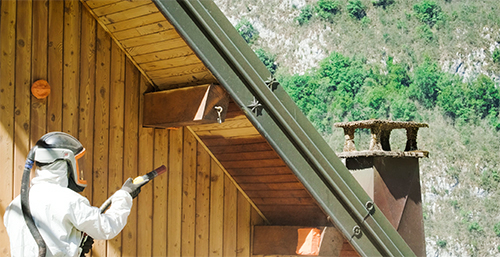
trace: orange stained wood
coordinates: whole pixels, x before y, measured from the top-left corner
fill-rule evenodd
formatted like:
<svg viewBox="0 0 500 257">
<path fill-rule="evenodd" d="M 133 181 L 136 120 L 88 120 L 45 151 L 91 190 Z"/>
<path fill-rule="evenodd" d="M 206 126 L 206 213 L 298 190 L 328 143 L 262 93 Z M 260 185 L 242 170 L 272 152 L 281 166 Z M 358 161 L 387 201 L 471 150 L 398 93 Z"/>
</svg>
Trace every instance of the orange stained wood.
<svg viewBox="0 0 500 257">
<path fill-rule="evenodd" d="M 159 89 L 167 89 L 182 86 L 215 83 L 216 79 L 189 47 L 170 23 L 159 11 L 155 4 L 151 1 L 130 1 L 126 0 L 120 1 L 82 0 L 83 4 L 92 13 L 99 23 L 112 37 L 132 61 L 146 77 L 153 84 Z"/>
</svg>

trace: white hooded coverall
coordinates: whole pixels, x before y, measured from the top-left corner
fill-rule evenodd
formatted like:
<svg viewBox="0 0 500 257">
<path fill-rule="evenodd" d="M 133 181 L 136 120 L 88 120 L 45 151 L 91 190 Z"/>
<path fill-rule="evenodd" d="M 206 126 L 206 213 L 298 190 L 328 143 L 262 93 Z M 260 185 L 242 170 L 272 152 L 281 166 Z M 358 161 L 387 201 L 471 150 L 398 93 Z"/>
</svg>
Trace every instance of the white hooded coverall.
<svg viewBox="0 0 500 257">
<path fill-rule="evenodd" d="M 36 169 L 36 176 L 32 180 L 32 185 L 30 191 L 30 209 L 34 220 L 47 246 L 46 256 L 79 256 L 80 250 L 79 248 L 83 231 L 93 238 L 99 240 L 107 240 L 116 236 L 125 227 L 132 205 L 132 198 L 129 193 L 123 190 L 119 190 L 111 197 L 112 203 L 110 207 L 105 213 L 101 214 L 99 208 L 91 206 L 86 198 L 68 188 L 67 165 L 65 161 L 58 161 Z M 26 224 L 22 214 L 20 196 L 17 196 L 5 210 L 4 221 L 10 240 L 11 256 L 18 257 L 38 256 L 38 247 Z"/>
</svg>

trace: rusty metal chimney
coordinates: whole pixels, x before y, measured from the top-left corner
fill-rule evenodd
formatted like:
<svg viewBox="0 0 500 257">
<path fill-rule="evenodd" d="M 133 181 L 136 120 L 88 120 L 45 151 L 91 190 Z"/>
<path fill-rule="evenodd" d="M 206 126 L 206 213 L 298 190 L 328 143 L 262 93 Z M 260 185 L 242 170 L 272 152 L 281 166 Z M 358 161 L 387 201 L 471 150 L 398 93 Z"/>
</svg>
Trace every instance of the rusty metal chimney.
<svg viewBox="0 0 500 257">
<path fill-rule="evenodd" d="M 379 120 L 366 120 L 353 122 L 335 123 L 336 127 L 344 128 L 345 142 L 343 152 L 338 154 L 353 175 L 417 256 L 425 256 L 425 241 L 419 172 L 419 158 L 428 157 L 428 152 L 418 150 L 416 141 L 418 129 L 429 125 L 422 123 Z M 393 129 L 405 129 L 407 137 L 405 151 L 391 151 L 390 142 L 390 134 Z M 371 133 L 370 145 L 368 150 L 356 150 L 354 139 L 355 129 L 370 129 Z"/>
</svg>

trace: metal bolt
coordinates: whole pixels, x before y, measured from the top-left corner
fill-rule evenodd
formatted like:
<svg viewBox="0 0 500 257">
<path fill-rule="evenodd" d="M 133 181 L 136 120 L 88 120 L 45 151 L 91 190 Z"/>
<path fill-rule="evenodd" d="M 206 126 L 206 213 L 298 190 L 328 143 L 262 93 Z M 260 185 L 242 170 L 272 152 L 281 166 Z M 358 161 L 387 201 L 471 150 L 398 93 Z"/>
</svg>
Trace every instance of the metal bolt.
<svg viewBox="0 0 500 257">
<path fill-rule="evenodd" d="M 353 227 L 353 232 L 354 236 L 358 236 L 361 235 L 361 228 L 357 225 Z"/>
<path fill-rule="evenodd" d="M 366 202 L 365 206 L 368 211 L 372 211 L 374 208 L 374 203 L 371 201 L 367 201 L 369 202 Z"/>
</svg>

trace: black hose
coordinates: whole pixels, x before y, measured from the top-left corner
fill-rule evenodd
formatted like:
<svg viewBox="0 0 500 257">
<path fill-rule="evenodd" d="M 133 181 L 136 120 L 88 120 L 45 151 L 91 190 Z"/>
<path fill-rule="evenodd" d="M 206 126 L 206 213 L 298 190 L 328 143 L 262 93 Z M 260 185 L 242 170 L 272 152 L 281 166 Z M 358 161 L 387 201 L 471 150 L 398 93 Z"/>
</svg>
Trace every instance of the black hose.
<svg viewBox="0 0 500 257">
<path fill-rule="evenodd" d="M 21 205 L 23 216 L 28 228 L 35 240 L 39 248 L 39 257 L 46 257 L 46 244 L 41 235 L 37 227 L 36 226 L 31 213 L 29 203 L 29 194 L 30 172 L 32 167 L 34 163 L 34 154 L 37 147 L 38 146 L 34 146 L 30 151 L 27 158 L 22 178 L 21 193 Z"/>
</svg>

